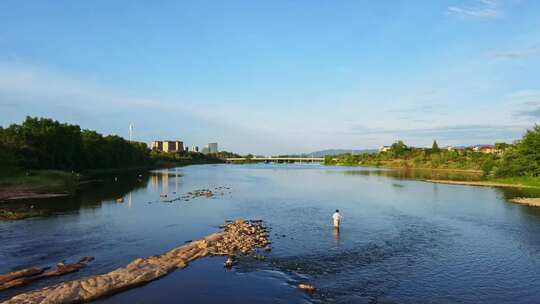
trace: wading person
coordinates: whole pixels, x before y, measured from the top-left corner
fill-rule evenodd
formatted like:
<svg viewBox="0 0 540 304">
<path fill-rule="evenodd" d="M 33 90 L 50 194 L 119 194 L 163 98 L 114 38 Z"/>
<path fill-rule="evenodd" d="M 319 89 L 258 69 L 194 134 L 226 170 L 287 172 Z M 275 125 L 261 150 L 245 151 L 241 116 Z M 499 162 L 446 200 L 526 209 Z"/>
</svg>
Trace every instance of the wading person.
<svg viewBox="0 0 540 304">
<path fill-rule="evenodd" d="M 341 216 L 338 209 L 336 209 L 336 210 L 332 217 L 333 219 L 333 224 L 334 228 L 338 228 L 339 229 L 340 222 L 342 217 Z"/>
</svg>

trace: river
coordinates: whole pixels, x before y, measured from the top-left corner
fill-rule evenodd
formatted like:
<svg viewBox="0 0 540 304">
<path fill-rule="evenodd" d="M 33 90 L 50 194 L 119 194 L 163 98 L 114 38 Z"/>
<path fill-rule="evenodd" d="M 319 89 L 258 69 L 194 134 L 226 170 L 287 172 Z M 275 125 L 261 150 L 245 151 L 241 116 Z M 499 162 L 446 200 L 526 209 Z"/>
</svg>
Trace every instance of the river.
<svg viewBox="0 0 540 304">
<path fill-rule="evenodd" d="M 93 256 L 97 259 L 80 272 L 41 281 L 26 287 L 0 292 L 0 301 L 21 292 L 84 276 L 106 272 L 126 264 L 135 258 L 159 254 L 215 231 L 227 218 L 263 219 L 271 229 L 272 250 L 262 262 L 246 256 L 231 271 L 223 268 L 223 257 L 201 259 L 156 282 L 101 300 L 96 303 L 429 303 L 532 303 L 540 301 L 540 209 L 510 203 L 507 198 L 536 194 L 485 187 L 434 184 L 415 180 L 394 171 L 369 168 L 331 167 L 309 164 L 254 164 L 250 165 L 205 165 L 182 167 L 130 176 L 122 175 L 82 189 L 73 197 L 21 202 L 47 212 L 44 216 L 15 221 L 0 222 L 0 273 L 35 265 L 51 265 L 62 260 L 73 261 L 85 256 Z M 198 189 L 211 189 L 216 196 L 164 202 Z M 331 214 L 339 208 L 344 219 L 339 233 L 331 228 Z M 310 296 L 295 287 L 299 282 L 310 282 L 318 291 Z"/>
</svg>

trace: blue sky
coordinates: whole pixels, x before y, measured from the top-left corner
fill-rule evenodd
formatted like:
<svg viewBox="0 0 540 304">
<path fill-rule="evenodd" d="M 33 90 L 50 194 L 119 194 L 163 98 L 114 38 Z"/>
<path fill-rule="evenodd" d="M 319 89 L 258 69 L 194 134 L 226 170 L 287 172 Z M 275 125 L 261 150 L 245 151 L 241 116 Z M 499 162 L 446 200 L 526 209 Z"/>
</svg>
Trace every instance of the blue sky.
<svg viewBox="0 0 540 304">
<path fill-rule="evenodd" d="M 328 148 L 373 148 L 400 139 L 411 145 L 427 146 L 436 138 L 441 145 L 462 145 L 515 140 L 540 119 L 540 2 L 528 0 L 392 1 L 120 1 L 0 1 L 0 125 L 23 121 L 26 115 L 50 117 L 104 133 L 127 136 L 130 121 L 135 124 L 135 139 L 143 141 L 178 138 L 190 145 L 218 141 L 221 149 L 243 153 L 271 154 L 308 152 Z"/>
</svg>

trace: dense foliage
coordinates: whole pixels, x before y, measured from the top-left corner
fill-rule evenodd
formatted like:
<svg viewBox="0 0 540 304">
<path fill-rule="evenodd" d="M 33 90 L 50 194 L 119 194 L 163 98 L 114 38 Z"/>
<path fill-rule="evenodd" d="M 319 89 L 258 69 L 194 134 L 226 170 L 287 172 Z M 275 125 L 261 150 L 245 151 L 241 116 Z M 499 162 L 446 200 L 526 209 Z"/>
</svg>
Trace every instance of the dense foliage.
<svg viewBox="0 0 540 304">
<path fill-rule="evenodd" d="M 18 167 L 29 169 L 45 169 L 72 170 L 77 171 L 90 169 L 113 168 L 120 168 L 149 165 L 150 161 L 149 152 L 146 144 L 127 141 L 120 137 L 112 135 L 104 136 L 94 131 L 81 130 L 79 126 L 59 122 L 51 119 L 27 117 L 22 124 L 13 124 L 6 128 L 0 128 L 0 164 L 1 168 Z"/>
<path fill-rule="evenodd" d="M 409 147 L 401 141 L 394 142 L 388 151 L 376 153 L 352 154 L 346 154 L 335 156 L 328 156 L 324 159 L 326 164 L 335 165 L 352 165 L 421 168 L 480 170 L 487 176 L 500 177 L 522 176 L 535 177 L 540 176 L 540 126 L 537 125 L 526 132 L 522 139 L 513 144 L 501 143 L 494 144 L 496 151 L 492 153 L 476 152 L 471 148 L 452 150 L 440 149 L 436 141 L 434 141 L 431 149 Z"/>
<path fill-rule="evenodd" d="M 526 132 L 522 139 L 513 145 L 505 147 L 505 152 L 502 160 L 496 172 L 498 176 L 521 176 L 540 177 L 540 126 L 537 125 Z"/>
</svg>

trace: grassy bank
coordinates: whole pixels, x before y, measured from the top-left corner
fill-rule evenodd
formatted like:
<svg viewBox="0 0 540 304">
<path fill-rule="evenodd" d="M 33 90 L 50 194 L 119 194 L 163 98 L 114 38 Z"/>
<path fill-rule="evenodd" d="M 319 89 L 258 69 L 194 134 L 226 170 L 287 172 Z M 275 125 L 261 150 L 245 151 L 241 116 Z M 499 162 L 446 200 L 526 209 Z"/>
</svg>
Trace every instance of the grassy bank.
<svg viewBox="0 0 540 304">
<path fill-rule="evenodd" d="M 398 159 L 391 160 L 363 161 L 339 161 L 332 160 L 324 162 L 327 165 L 349 166 L 372 167 L 379 167 L 395 169 L 406 169 L 429 170 L 438 170 L 470 172 L 483 172 L 481 169 L 481 164 L 470 162 L 466 162 L 462 163 L 458 162 L 448 162 L 440 164 L 433 164 L 429 162 L 416 162 L 412 160 Z"/>
<path fill-rule="evenodd" d="M 505 178 L 488 178 L 487 180 L 503 184 L 514 185 L 518 185 L 528 187 L 536 188 L 540 188 L 540 177 L 509 177 Z"/>
<path fill-rule="evenodd" d="M 75 174 L 67 172 L 55 170 L 36 170 L 28 171 L 20 170 L 8 175 L 0 176 L 0 190 L 7 191 L 5 190 L 14 191 L 29 191 L 41 193 L 65 192 L 69 192 L 75 188 L 81 177 Z"/>
<path fill-rule="evenodd" d="M 408 163 L 395 161 L 388 162 L 368 163 L 332 163 L 331 165 L 345 166 L 374 167 L 399 170 L 405 170 L 421 172 L 423 173 L 415 178 L 413 173 L 411 179 L 419 179 L 431 182 L 451 184 L 487 186 L 501 187 L 532 188 L 540 188 L 540 177 L 523 177 L 525 176 L 500 178 L 494 177 L 486 177 L 481 170 L 473 169 L 468 169 L 441 167 L 436 168 L 419 166 L 418 167 L 412 166 Z M 449 174 L 444 174 L 445 171 Z"/>
</svg>

